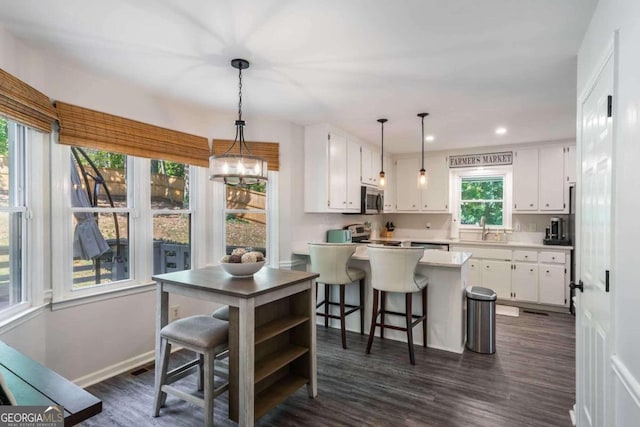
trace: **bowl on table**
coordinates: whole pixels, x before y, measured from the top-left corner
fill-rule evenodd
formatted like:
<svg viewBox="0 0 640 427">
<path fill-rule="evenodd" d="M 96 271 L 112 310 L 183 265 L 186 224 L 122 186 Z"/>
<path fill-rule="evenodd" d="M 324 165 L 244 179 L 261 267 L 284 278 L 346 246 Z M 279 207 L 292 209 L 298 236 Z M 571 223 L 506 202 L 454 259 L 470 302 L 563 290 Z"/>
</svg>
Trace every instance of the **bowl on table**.
<svg viewBox="0 0 640 427">
<path fill-rule="evenodd" d="M 265 259 L 261 261 L 253 262 L 237 263 L 221 262 L 220 265 L 225 272 L 232 276 L 237 277 L 251 277 L 263 267 L 265 263 Z"/>
</svg>

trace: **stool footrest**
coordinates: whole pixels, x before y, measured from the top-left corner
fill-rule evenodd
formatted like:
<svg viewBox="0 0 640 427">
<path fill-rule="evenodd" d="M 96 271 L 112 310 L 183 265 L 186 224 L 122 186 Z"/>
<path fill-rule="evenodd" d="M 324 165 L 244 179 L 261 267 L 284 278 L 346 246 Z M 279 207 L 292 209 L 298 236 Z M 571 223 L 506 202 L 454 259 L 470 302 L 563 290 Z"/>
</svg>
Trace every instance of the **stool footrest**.
<svg viewBox="0 0 640 427">
<path fill-rule="evenodd" d="M 175 382 L 179 380 L 196 372 L 199 364 L 199 360 L 197 358 L 196 360 L 189 362 L 174 369 L 168 372 L 167 373 L 167 377 L 166 384 L 170 384 Z"/>
</svg>

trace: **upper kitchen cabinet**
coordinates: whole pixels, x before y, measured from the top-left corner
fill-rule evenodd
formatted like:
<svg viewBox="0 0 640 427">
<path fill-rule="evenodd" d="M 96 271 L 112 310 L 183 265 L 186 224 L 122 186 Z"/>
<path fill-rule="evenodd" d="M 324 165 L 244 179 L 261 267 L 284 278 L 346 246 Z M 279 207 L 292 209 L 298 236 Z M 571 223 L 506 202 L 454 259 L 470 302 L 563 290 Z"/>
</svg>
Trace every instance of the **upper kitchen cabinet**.
<svg viewBox="0 0 640 427">
<path fill-rule="evenodd" d="M 305 127 L 304 175 L 305 179 L 304 186 L 305 190 L 304 199 L 305 212 L 314 213 L 339 212 L 360 212 L 360 143 L 334 131 L 327 125 L 314 125 Z"/>
<path fill-rule="evenodd" d="M 557 212 L 565 210 L 565 202 L 564 198 L 565 192 L 565 178 L 564 167 L 565 161 L 564 157 L 565 151 L 564 147 L 560 146 L 549 146 L 540 148 L 539 183 L 539 207 L 540 211 L 550 211 Z"/>
<path fill-rule="evenodd" d="M 572 179 L 575 180 L 575 166 L 568 170 L 566 164 L 575 161 L 575 147 L 570 147 L 569 153 L 566 146 L 556 145 L 518 150 L 514 154 L 514 163 L 513 167 L 514 183 L 513 187 L 514 213 L 567 213 L 568 185 Z M 574 160 L 567 159 L 567 155 L 574 155 Z"/>
<path fill-rule="evenodd" d="M 404 158 L 402 159 L 397 159 L 395 163 L 396 181 L 396 211 L 401 212 L 410 212 L 419 210 L 421 199 L 421 193 L 417 185 L 417 173 L 420 167 L 419 158 Z"/>
<path fill-rule="evenodd" d="M 428 212 L 448 212 L 449 198 L 449 173 L 448 156 L 444 155 L 436 155 L 432 156 L 425 156 L 425 168 L 427 172 L 428 181 L 426 190 L 422 190 L 421 199 L 421 206 L 420 210 Z"/>
<path fill-rule="evenodd" d="M 449 198 L 449 170 L 446 155 L 435 155 L 433 156 L 425 156 L 425 167 L 428 179 L 427 189 L 423 190 L 418 189 L 417 177 L 421 164 L 419 158 L 409 158 L 397 159 L 395 163 L 396 181 L 396 211 L 401 212 L 448 212 Z"/>
<path fill-rule="evenodd" d="M 576 184 L 576 171 L 577 167 L 576 162 L 577 162 L 576 151 L 576 146 L 568 146 L 564 148 L 564 167 L 566 179 L 565 178 L 566 183 L 571 184 Z"/>
<path fill-rule="evenodd" d="M 395 165 L 391 158 L 384 156 L 384 163 L 383 167 L 385 172 L 385 176 L 386 182 L 384 189 L 384 200 L 383 211 L 386 213 L 395 212 L 396 208 L 396 182 Z"/>
<path fill-rule="evenodd" d="M 514 212 L 523 212 L 532 213 L 538 210 L 538 187 L 539 154 L 537 148 L 519 150 L 514 152 L 513 181 L 514 179 L 513 188 Z"/>
<path fill-rule="evenodd" d="M 361 183 L 364 185 L 378 185 L 380 166 L 380 152 L 372 149 L 366 145 L 362 145 L 360 157 L 361 161 Z"/>
</svg>

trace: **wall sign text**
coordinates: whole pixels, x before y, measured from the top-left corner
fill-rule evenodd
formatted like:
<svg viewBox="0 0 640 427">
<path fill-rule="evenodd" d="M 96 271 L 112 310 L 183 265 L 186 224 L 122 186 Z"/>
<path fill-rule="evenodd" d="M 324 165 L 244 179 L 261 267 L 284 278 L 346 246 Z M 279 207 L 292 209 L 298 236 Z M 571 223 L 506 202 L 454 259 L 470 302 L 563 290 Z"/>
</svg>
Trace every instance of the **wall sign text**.
<svg viewBox="0 0 640 427">
<path fill-rule="evenodd" d="M 513 162 L 513 151 L 508 152 L 488 153 L 481 154 L 459 155 L 449 157 L 449 168 L 459 168 L 483 166 L 511 165 Z"/>
</svg>

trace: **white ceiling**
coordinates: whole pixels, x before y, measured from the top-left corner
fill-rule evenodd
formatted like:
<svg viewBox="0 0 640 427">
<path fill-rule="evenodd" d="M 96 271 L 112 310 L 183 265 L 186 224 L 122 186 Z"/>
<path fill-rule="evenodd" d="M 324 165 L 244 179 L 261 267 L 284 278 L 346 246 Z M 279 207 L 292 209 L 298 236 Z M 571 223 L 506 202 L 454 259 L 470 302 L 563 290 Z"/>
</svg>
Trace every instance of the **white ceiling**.
<svg viewBox="0 0 640 427">
<path fill-rule="evenodd" d="M 368 141 L 379 144 L 380 129 L 376 119 L 386 117 L 384 149 L 395 153 L 420 151 L 420 120 L 415 114 L 427 111 L 426 134 L 435 134 L 435 142 L 426 144 L 428 150 L 575 138 L 576 54 L 597 0 L 209 0 L 19 0 L 0 0 L 0 25 L 17 36 L 61 54 L 98 73 L 124 79 L 166 95 L 231 113 L 237 109 L 237 72 L 228 64 L 232 58 L 241 57 L 251 61 L 251 68 L 243 72 L 243 110 L 249 129 L 251 117 L 258 115 L 304 124 L 328 122 Z M 493 132 L 497 126 L 505 126 L 509 133 L 500 137 Z"/>
</svg>

